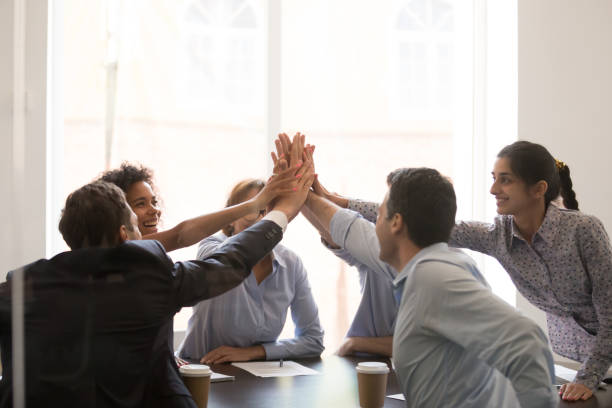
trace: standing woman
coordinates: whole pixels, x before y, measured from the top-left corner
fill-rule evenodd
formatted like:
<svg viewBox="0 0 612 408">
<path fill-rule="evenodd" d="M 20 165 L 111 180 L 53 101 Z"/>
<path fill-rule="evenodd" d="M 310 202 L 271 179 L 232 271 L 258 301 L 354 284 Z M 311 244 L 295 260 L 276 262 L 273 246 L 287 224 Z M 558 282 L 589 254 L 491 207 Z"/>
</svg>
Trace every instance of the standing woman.
<svg viewBox="0 0 612 408">
<path fill-rule="evenodd" d="M 612 252 L 608 235 L 599 219 L 579 212 L 568 166 L 557 160 L 541 145 L 525 141 L 519 141 L 503 148 L 499 153 L 492 172 L 493 180 L 490 192 L 495 196 L 498 214 L 493 223 L 471 221 L 457 223 L 450 237 L 449 245 L 473 250 L 495 257 L 506 270 L 521 294 L 546 314 L 549 335 L 553 350 L 560 355 L 583 363 L 574 381 L 561 387 L 560 394 L 564 400 L 588 399 L 604 377 L 612 361 Z M 318 193 L 340 205 L 359 212 L 370 221 L 375 221 L 378 205 L 358 200 L 352 200 L 330 193 L 315 182 L 314 188 Z M 560 194 L 565 210 L 552 203 Z"/>
<path fill-rule="evenodd" d="M 282 172 L 267 183 L 265 187 L 257 195 L 242 203 L 222 210 L 183 221 L 170 229 L 162 231 L 158 231 L 161 215 L 161 210 L 153 179 L 153 171 L 141 165 L 137 166 L 124 161 L 119 168 L 105 172 L 100 176 L 100 180 L 115 184 L 124 191 L 128 203 L 137 216 L 139 229 L 144 239 L 158 240 L 168 252 L 195 244 L 204 238 L 213 234 L 231 222 L 248 214 L 264 210 L 269 202 L 278 195 L 284 192 L 290 192 L 287 175 L 288 171 Z"/>
<path fill-rule="evenodd" d="M 492 224 L 477 222 L 459 222 L 453 232 L 449 245 L 467 248 L 493 256 L 502 264 L 523 296 L 546 313 L 549 336 L 554 351 L 564 357 L 583 362 L 573 382 L 562 387 L 559 393 L 567 400 L 588 399 L 604 377 L 612 361 L 612 254 L 609 238 L 600 220 L 593 216 L 579 212 L 568 166 L 554 158 L 543 146 L 525 141 L 518 141 L 500 150 L 493 172 L 493 184 L 490 191 L 496 198 L 498 216 Z M 551 203 L 561 194 L 565 210 Z"/>
</svg>

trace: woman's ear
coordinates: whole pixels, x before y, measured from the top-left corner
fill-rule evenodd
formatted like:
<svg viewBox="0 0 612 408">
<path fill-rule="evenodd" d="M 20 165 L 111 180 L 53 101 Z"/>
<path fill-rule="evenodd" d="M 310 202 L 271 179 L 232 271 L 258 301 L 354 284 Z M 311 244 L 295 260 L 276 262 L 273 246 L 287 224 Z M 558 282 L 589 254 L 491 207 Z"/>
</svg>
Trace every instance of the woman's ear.
<svg viewBox="0 0 612 408">
<path fill-rule="evenodd" d="M 540 180 L 533 186 L 532 187 L 532 191 L 536 198 L 540 198 L 544 197 L 548 189 L 548 185 L 546 181 L 542 180 Z"/>
</svg>

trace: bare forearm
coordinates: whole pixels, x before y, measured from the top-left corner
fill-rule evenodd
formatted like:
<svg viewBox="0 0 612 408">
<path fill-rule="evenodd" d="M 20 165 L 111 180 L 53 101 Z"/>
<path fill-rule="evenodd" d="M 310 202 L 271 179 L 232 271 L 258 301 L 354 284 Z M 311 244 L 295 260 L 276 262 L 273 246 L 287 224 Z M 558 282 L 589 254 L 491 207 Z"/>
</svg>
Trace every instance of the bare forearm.
<svg viewBox="0 0 612 408">
<path fill-rule="evenodd" d="M 333 193 L 330 193 L 325 196 L 325 198 L 342 208 L 347 208 L 348 206 L 349 200 L 346 198 Z"/>
<path fill-rule="evenodd" d="M 392 354 L 392 346 L 393 336 L 387 336 L 385 337 L 353 337 L 353 351 L 362 352 L 372 354 L 385 356 L 390 357 Z"/>
<path fill-rule="evenodd" d="M 308 196 L 305 205 L 311 213 L 316 219 L 321 228 L 328 232 L 330 231 L 330 226 L 331 220 L 337 211 L 338 211 L 342 208 L 334 203 L 326 199 L 311 192 Z"/>
<path fill-rule="evenodd" d="M 256 211 L 256 205 L 252 199 L 234 206 L 223 209 L 219 211 L 193 218 L 182 222 L 168 230 L 144 236 L 143 239 L 154 239 L 160 241 L 167 252 L 192 245 L 213 234 L 237 219 L 250 213 Z"/>
<path fill-rule="evenodd" d="M 333 246 L 338 247 L 333 241 L 329 232 L 319 221 L 315 214 L 306 206 L 303 206 L 301 210 L 302 215 L 315 227 L 321 236 L 329 245 Z"/>
</svg>

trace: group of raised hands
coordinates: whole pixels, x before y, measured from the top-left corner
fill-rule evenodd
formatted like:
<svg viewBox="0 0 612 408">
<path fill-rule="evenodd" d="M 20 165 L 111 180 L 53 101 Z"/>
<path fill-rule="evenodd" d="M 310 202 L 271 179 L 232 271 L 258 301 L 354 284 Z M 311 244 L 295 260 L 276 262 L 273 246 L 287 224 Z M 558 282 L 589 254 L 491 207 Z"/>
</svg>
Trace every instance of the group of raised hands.
<svg viewBox="0 0 612 408">
<path fill-rule="evenodd" d="M 285 133 L 280 133 L 275 141 L 276 152 L 270 152 L 274 164 L 273 173 L 266 185 L 254 199 L 258 204 L 260 211 L 268 208 L 283 211 L 290 221 L 299 213 L 311 190 L 320 193 L 325 191 L 318 181 L 314 166 L 313 155 L 315 147 L 309 144 L 305 144 L 305 135 L 298 132 L 294 136 L 292 141 Z"/>
</svg>

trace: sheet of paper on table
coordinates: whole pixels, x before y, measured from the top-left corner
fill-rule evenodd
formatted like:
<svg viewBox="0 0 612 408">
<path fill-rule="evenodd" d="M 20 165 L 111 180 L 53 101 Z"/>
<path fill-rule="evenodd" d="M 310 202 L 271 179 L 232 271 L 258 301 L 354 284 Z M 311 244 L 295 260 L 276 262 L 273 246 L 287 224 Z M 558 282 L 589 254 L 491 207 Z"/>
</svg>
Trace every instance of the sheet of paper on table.
<svg viewBox="0 0 612 408">
<path fill-rule="evenodd" d="M 263 361 L 261 362 L 254 362 L 232 363 L 232 365 L 242 369 L 256 376 L 263 377 L 281 377 L 305 375 L 315 375 L 319 374 L 318 372 L 293 361 L 283 361 L 282 367 L 280 366 L 279 361 Z"/>
<path fill-rule="evenodd" d="M 234 381 L 236 377 L 229 375 L 227 375 L 219 373 L 213 371 L 211 377 L 211 383 L 229 381 Z"/>
<path fill-rule="evenodd" d="M 573 381 L 576 375 L 577 371 L 565 367 L 557 364 L 554 365 L 555 372 L 555 376 L 563 379 L 569 382 Z"/>
<path fill-rule="evenodd" d="M 404 401 L 405 399 L 404 395 L 402 394 L 392 394 L 394 395 L 389 395 L 386 397 L 390 398 Z"/>
</svg>

